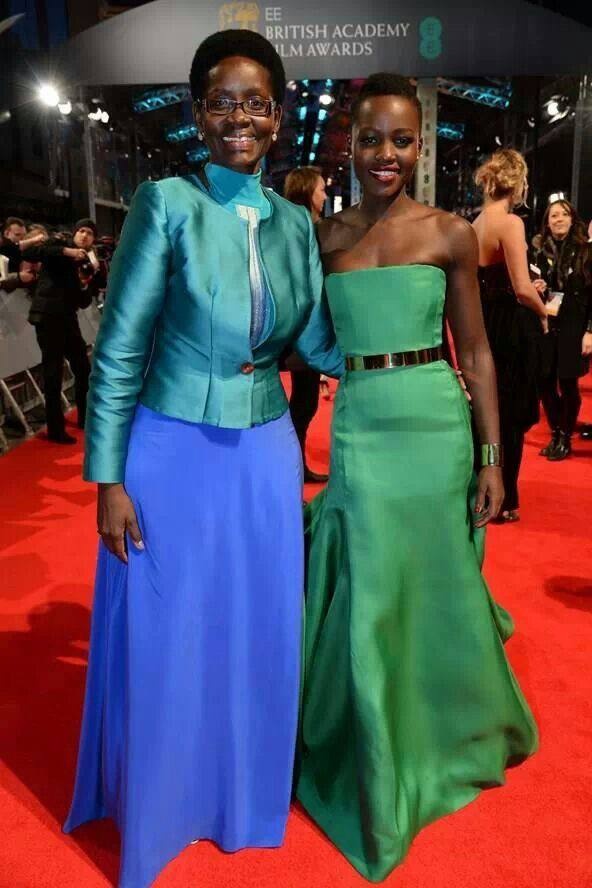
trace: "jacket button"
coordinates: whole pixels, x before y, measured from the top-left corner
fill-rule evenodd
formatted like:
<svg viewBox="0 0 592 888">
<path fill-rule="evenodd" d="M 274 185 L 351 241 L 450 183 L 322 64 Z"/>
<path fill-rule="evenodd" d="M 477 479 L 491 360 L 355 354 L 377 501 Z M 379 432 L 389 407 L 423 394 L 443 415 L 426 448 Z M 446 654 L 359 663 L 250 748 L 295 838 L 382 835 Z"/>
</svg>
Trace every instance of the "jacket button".
<svg viewBox="0 0 592 888">
<path fill-rule="evenodd" d="M 242 364 L 240 369 L 242 374 L 248 375 L 254 372 L 255 368 L 254 364 L 247 362 L 246 362 Z"/>
</svg>

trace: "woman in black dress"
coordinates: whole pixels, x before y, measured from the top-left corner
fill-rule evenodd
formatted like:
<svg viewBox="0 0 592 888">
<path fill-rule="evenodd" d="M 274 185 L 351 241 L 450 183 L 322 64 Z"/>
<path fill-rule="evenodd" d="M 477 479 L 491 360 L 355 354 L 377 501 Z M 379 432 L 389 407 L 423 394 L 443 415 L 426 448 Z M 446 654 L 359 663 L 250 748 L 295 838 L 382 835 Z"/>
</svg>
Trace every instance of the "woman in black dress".
<svg viewBox="0 0 592 888">
<path fill-rule="evenodd" d="M 521 154 L 513 149 L 501 149 L 493 154 L 476 172 L 475 181 L 484 190 L 483 210 L 473 223 L 479 243 L 479 279 L 484 320 L 497 374 L 501 435 L 505 461 L 503 472 L 505 498 L 500 520 L 516 522 L 519 518 L 518 480 L 525 432 L 539 419 L 537 384 L 537 340 L 548 327 L 545 306 L 529 276 L 524 222 L 512 210 L 525 202 L 527 187 L 527 166 Z"/>
<path fill-rule="evenodd" d="M 308 467 L 306 456 L 306 439 L 309 426 L 318 409 L 319 393 L 321 374 L 307 365 L 298 355 L 293 353 L 288 356 L 286 365 L 291 373 L 291 385 L 290 410 L 293 424 L 297 434 L 302 453 L 305 483 L 325 483 L 328 479 L 328 475 L 314 472 Z M 317 223 L 322 215 L 326 198 L 325 181 L 321 174 L 320 168 L 313 166 L 295 168 L 287 175 L 284 186 L 284 197 L 292 202 L 305 207 L 311 214 L 313 223 Z"/>
<path fill-rule="evenodd" d="M 547 207 L 539 235 L 534 240 L 534 262 L 541 273 L 541 281 L 546 285 L 545 294 L 549 319 L 549 335 L 545 341 L 540 386 L 541 399 L 552 434 L 551 440 L 540 453 L 551 461 L 561 461 L 571 454 L 571 440 L 581 405 L 579 378 L 587 372 L 592 351 L 592 245 L 588 243 L 585 226 L 572 205 L 567 200 L 556 200 Z"/>
</svg>

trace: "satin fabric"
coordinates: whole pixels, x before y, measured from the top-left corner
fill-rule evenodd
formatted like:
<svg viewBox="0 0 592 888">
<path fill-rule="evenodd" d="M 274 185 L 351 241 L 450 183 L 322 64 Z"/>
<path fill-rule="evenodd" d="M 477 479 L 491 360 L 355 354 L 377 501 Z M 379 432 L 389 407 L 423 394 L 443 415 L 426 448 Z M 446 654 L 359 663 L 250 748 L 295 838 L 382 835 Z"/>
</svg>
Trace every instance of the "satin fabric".
<svg viewBox="0 0 592 888">
<path fill-rule="evenodd" d="M 232 213 L 246 219 L 248 224 L 249 258 L 249 271 L 251 294 L 251 311 L 250 342 L 252 348 L 259 347 L 271 332 L 275 323 L 275 304 L 262 274 L 262 262 L 258 245 L 257 228 L 260 220 L 269 218 L 271 214 L 271 205 L 261 184 L 262 171 L 252 174 L 241 173 L 226 167 L 211 163 L 207 163 L 204 170 L 210 193 L 218 203 Z"/>
<path fill-rule="evenodd" d="M 86 423 L 85 479 L 103 482 L 120 482 L 123 478 L 130 429 L 137 401 L 157 412 L 188 421 L 229 428 L 246 428 L 280 417 L 288 406 L 277 368 L 277 358 L 291 342 L 308 364 L 330 375 L 340 375 L 343 364 L 329 321 L 323 294 L 321 266 L 310 214 L 266 189 L 271 215 L 259 223 L 258 235 L 263 271 L 275 308 L 273 330 L 255 350 L 250 345 L 252 304 L 248 270 L 248 222 L 230 213 L 205 191 L 196 176 L 142 183 L 135 193 L 111 267 L 103 317 L 94 351 Z"/>
<path fill-rule="evenodd" d="M 86 820 L 108 816 L 116 821 L 122 838 L 120 888 L 147 888 L 169 860 L 195 839 L 211 839 L 227 852 L 246 847 L 268 847 L 282 844 L 289 809 L 299 696 L 303 589 L 302 476 L 300 449 L 289 415 L 248 430 L 227 430 L 170 419 L 139 405 L 133 422 L 125 483 L 137 513 L 146 550 L 140 552 L 130 545 L 127 567 L 101 546 L 96 580 L 87 686 L 74 798 L 64 830 L 70 831 Z"/>
<path fill-rule="evenodd" d="M 521 762 L 537 748 L 536 725 L 505 656 L 503 643 L 513 631 L 510 616 L 493 602 L 481 573 L 484 532 L 472 529 L 473 455 L 469 405 L 450 367 L 443 360 L 424 365 L 372 371 L 349 371 L 342 379 L 335 402 L 329 485 L 307 508 L 307 531 L 310 545 L 307 584 L 301 766 L 297 795 L 309 814 L 365 878 L 381 882 L 404 857 L 414 836 L 426 824 L 469 803 L 484 788 L 503 784 L 505 767 Z M 433 266 L 401 266 L 329 275 L 326 285 L 338 340 L 344 354 L 373 354 L 426 348 L 440 344 L 446 284 L 445 272 Z"/>
</svg>

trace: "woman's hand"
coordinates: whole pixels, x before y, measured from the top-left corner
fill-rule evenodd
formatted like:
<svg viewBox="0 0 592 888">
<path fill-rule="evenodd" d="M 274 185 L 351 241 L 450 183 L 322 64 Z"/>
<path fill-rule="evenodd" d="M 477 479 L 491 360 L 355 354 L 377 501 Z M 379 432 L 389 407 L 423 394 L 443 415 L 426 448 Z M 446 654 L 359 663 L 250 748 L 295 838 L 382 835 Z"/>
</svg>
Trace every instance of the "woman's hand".
<svg viewBox="0 0 592 888">
<path fill-rule="evenodd" d="M 137 549 L 142 550 L 144 547 L 133 504 L 121 483 L 114 484 L 99 484 L 97 511 L 97 521 L 98 531 L 107 549 L 124 563 L 128 563 L 125 535 L 127 531 Z"/>
<path fill-rule="evenodd" d="M 592 333 L 586 332 L 583 337 L 582 342 L 582 356 L 587 357 L 592 356 Z"/>
<path fill-rule="evenodd" d="M 548 334 L 549 330 L 549 327 L 548 316 L 545 316 L 540 318 L 541 326 L 542 326 L 543 334 Z"/>
<path fill-rule="evenodd" d="M 545 280 L 541 278 L 537 278 L 533 280 L 533 284 L 539 295 L 543 295 L 547 289 L 547 284 Z"/>
<path fill-rule="evenodd" d="M 478 478 L 478 488 L 475 506 L 475 527 L 482 527 L 498 516 L 501 508 L 504 496 L 504 490 L 501 466 L 485 466 L 480 470 Z"/>
</svg>

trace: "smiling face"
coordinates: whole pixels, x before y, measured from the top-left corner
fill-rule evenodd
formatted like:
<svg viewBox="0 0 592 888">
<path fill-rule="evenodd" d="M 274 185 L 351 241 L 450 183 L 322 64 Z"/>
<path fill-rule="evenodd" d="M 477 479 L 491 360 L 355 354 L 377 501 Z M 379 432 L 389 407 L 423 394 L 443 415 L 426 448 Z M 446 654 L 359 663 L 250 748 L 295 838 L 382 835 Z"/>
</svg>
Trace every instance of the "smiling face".
<svg viewBox="0 0 592 888">
<path fill-rule="evenodd" d="M 570 230 L 573 220 L 571 214 L 566 206 L 562 202 L 557 202 L 550 207 L 547 223 L 552 236 L 557 239 L 562 239 L 566 237 Z"/>
<path fill-rule="evenodd" d="M 356 174 L 362 186 L 365 197 L 373 196 L 383 199 L 396 197 L 407 185 L 411 179 L 422 145 L 418 110 L 413 102 L 405 97 L 387 95 L 369 97 L 361 103 L 352 131 L 353 161 Z"/>
<path fill-rule="evenodd" d="M 210 113 L 202 104 L 194 103 L 194 114 L 198 128 L 202 131 L 212 162 L 245 173 L 254 173 L 258 171 L 261 159 L 269 150 L 273 133 L 279 129 L 282 110 L 278 105 L 266 116 L 249 115 L 238 105 L 231 114 L 221 115 Z M 238 55 L 221 60 L 209 73 L 207 86 L 203 99 L 211 101 L 224 98 L 242 102 L 252 97 L 258 97 L 270 103 L 273 99 L 271 72 L 255 61 Z"/>
</svg>

